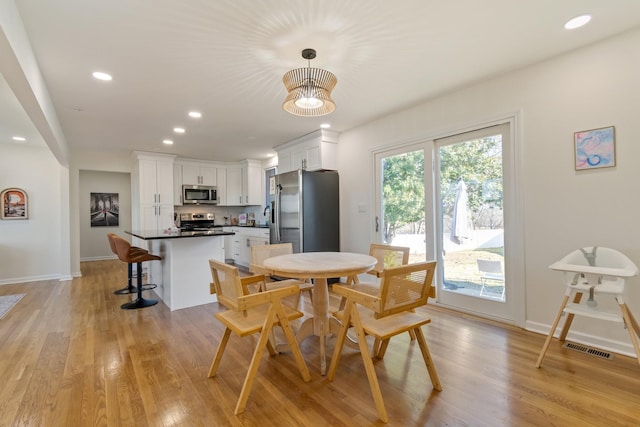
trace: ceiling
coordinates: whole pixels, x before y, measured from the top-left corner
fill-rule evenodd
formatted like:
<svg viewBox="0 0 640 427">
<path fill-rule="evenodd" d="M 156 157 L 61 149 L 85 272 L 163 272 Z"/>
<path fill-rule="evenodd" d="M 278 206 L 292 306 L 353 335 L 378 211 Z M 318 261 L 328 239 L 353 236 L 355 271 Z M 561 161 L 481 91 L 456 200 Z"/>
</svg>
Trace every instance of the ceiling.
<svg viewBox="0 0 640 427">
<path fill-rule="evenodd" d="M 263 159 L 274 152 L 273 147 L 318 129 L 321 123 L 329 124 L 338 133 L 460 87 L 549 58 L 640 26 L 640 0 L 459 0 L 446 2 L 439 0 L 183 0 L 19 0 L 16 5 L 50 95 L 68 148 L 126 151 L 139 150 L 176 154 L 185 157 L 225 161 L 248 158 Z M 333 96 L 338 109 L 325 117 L 305 118 L 290 115 L 281 109 L 286 93 L 281 78 L 287 70 L 308 65 L 300 56 L 302 48 L 316 48 L 317 56 L 310 65 L 330 70 L 339 78 Z M 5 143 L 13 134 L 25 134 L 32 144 L 42 140 L 4 80 L 0 78 L 0 142 Z M 585 13 L 593 14 L 593 20 L 583 28 L 567 32 L 562 26 L 569 18 Z M 90 75 L 98 70 L 112 74 L 114 80 L 102 83 Z M 196 120 L 186 116 L 189 110 L 199 110 L 203 116 Z M 172 133 L 176 125 L 187 129 L 183 136 Z M 161 143 L 166 137 L 175 141 L 171 147 Z"/>
</svg>

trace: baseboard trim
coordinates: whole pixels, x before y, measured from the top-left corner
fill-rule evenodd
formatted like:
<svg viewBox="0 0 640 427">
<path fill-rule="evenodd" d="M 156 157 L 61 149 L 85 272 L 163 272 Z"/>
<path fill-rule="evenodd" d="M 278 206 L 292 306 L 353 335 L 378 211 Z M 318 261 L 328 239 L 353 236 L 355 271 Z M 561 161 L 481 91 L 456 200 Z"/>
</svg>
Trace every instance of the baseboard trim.
<svg viewBox="0 0 640 427">
<path fill-rule="evenodd" d="M 612 352 L 635 358 L 637 357 L 631 343 L 626 343 L 621 341 L 613 340 L 581 332 L 577 332 L 570 329 L 566 339 L 570 341 Z M 527 321 L 525 328 L 526 330 L 544 335 L 548 335 L 551 325 L 539 323 L 537 322 Z M 561 328 L 557 328 L 556 332 L 553 336 L 557 339 L 559 336 Z"/>
<path fill-rule="evenodd" d="M 83 262 L 99 261 L 106 260 L 110 260 L 117 259 L 117 257 L 113 255 L 109 256 L 105 256 L 91 257 L 86 257 L 80 258 L 80 261 Z"/>
<path fill-rule="evenodd" d="M 0 285 L 4 285 L 21 283 L 32 282 L 44 281 L 53 280 L 57 280 L 61 278 L 61 276 L 57 274 L 55 275 L 32 276 L 26 277 L 20 277 L 5 279 L 0 279 Z"/>
</svg>

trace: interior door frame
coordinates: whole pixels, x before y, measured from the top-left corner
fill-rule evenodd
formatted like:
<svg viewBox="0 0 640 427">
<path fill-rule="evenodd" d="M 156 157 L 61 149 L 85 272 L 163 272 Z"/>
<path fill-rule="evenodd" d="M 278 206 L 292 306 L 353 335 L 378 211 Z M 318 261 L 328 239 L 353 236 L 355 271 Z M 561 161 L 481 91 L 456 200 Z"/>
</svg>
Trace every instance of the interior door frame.
<svg viewBox="0 0 640 427">
<path fill-rule="evenodd" d="M 371 151 L 371 157 L 374 182 L 372 198 L 374 205 L 371 233 L 371 242 L 381 243 L 382 229 L 376 232 L 376 217 L 382 218 L 381 169 L 379 159 L 406 152 L 423 149 L 425 157 L 425 234 L 427 259 L 437 259 L 436 254 L 443 249 L 435 236 L 442 231 L 437 219 L 441 213 L 435 203 L 436 180 L 435 159 L 436 140 L 485 128 L 507 123 L 509 127 L 510 147 L 505 153 L 503 150 L 503 179 L 505 183 L 504 195 L 509 201 L 508 209 L 504 210 L 505 226 L 509 226 L 509 232 L 505 234 L 505 252 L 508 247 L 508 259 L 505 257 L 505 280 L 512 284 L 509 297 L 512 302 L 512 311 L 508 318 L 484 316 L 496 320 L 513 324 L 521 327 L 525 327 L 525 273 L 524 250 L 524 214 L 521 177 L 521 113 L 517 111 L 485 122 L 460 128 L 439 134 L 387 145 Z M 439 294 L 434 302 L 441 304 Z M 459 311 L 476 313 L 455 307 Z M 427 173 L 428 165 L 431 165 L 431 173 Z"/>
</svg>

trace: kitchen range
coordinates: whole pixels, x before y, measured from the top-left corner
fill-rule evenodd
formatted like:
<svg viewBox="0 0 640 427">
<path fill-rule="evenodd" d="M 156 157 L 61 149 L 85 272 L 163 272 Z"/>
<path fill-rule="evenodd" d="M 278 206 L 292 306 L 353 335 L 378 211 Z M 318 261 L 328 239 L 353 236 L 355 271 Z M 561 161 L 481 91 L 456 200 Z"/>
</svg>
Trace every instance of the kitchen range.
<svg viewBox="0 0 640 427">
<path fill-rule="evenodd" d="M 216 227 L 215 222 L 215 215 L 212 213 L 180 213 L 179 216 L 180 223 L 179 227 L 181 231 L 210 231 Z"/>
</svg>

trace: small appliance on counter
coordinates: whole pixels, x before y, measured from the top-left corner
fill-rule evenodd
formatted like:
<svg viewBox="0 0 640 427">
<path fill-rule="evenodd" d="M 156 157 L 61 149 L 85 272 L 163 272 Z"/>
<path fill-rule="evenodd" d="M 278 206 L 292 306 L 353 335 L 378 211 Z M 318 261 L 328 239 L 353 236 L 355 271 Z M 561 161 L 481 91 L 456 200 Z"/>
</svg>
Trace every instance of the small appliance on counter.
<svg viewBox="0 0 640 427">
<path fill-rule="evenodd" d="M 215 227 L 215 215 L 212 213 L 182 213 L 179 215 L 180 219 L 180 230 L 185 231 L 206 231 L 211 229 Z"/>
<path fill-rule="evenodd" d="M 250 211 L 247 215 L 247 223 L 246 225 L 251 227 L 255 226 L 255 213 L 251 212 Z"/>
<path fill-rule="evenodd" d="M 238 225 L 242 226 L 246 226 L 247 224 L 247 214 L 245 213 L 240 213 L 238 217 Z"/>
</svg>

